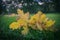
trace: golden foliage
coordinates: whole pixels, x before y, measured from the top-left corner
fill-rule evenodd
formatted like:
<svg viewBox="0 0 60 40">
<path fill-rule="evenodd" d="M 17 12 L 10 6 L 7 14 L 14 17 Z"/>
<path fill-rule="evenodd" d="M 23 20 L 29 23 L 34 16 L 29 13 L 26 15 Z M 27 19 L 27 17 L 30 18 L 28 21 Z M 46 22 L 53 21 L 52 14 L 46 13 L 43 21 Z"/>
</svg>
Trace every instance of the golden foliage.
<svg viewBox="0 0 60 40">
<path fill-rule="evenodd" d="M 30 27 L 35 30 L 37 29 L 38 30 L 42 31 L 44 28 L 44 30 L 49 28 L 53 26 L 51 25 L 54 25 L 55 21 L 51 20 L 48 20 L 48 19 L 45 14 L 44 14 L 40 11 L 39 11 L 34 15 L 30 17 L 29 12 L 25 13 L 24 14 L 23 10 L 18 9 L 17 12 L 19 16 L 19 20 L 18 18 L 17 22 L 14 22 L 9 25 L 10 28 L 14 30 L 15 29 L 17 29 L 23 27 L 24 30 L 23 30 L 20 32 L 24 35 L 28 33 L 29 29 L 28 27 Z"/>
<path fill-rule="evenodd" d="M 18 29 L 20 25 L 18 24 L 20 23 L 14 22 L 9 25 L 11 29 L 14 29 L 12 30 L 17 29 Z"/>
</svg>

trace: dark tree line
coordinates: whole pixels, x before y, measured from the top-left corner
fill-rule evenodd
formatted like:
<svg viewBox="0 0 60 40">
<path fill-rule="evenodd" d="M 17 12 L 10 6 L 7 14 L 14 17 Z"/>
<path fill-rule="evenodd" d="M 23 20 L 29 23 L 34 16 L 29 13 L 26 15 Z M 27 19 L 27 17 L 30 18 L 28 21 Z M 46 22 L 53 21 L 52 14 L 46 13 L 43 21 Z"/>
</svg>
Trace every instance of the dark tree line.
<svg viewBox="0 0 60 40">
<path fill-rule="evenodd" d="M 55 12 L 60 12 L 60 0 L 51 0 L 51 1 L 48 1 L 48 0 L 41 0 L 39 2 L 44 2 L 44 4 L 43 5 L 38 5 L 38 2 L 36 0 L 34 1 L 34 0 L 24 0 L 22 1 L 22 0 L 10 0 L 10 1 L 6 1 L 7 2 L 7 4 L 11 4 L 12 1 L 13 1 L 18 4 L 20 3 L 24 4 L 24 3 L 27 3 L 27 6 L 23 6 L 23 8 L 22 9 L 26 11 L 27 10 L 27 11 L 34 12 L 34 11 L 37 12 L 38 10 L 42 10 L 43 12 L 49 12 L 49 11 L 52 11 L 54 8 Z M 0 14 L 2 14 L 3 11 L 5 10 L 5 7 L 3 7 L 2 0 L 0 0 Z M 29 5 L 32 4 L 32 5 Z M 51 2 L 51 1 L 53 1 Z M 51 7 L 53 7 L 51 8 Z M 37 4 L 37 5 L 36 4 Z M 53 5 L 54 5 L 54 6 Z"/>
<path fill-rule="evenodd" d="M 55 8 L 57 12 L 60 12 L 60 0 L 54 0 L 55 4 Z"/>
<path fill-rule="evenodd" d="M 0 0 L 0 14 L 1 14 L 3 9 L 2 8 L 2 0 Z"/>
</svg>

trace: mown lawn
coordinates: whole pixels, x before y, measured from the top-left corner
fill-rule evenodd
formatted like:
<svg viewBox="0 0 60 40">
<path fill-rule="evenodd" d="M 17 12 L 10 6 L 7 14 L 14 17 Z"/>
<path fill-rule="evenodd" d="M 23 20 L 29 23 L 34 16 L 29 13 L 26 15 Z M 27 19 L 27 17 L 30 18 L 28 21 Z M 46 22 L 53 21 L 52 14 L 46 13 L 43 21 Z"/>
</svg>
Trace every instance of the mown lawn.
<svg viewBox="0 0 60 40">
<path fill-rule="evenodd" d="M 0 15 L 0 40 L 2 38 L 6 38 L 6 39 L 10 37 L 11 39 L 14 38 L 15 36 L 15 39 L 13 40 L 16 40 L 18 37 L 18 40 L 21 36 L 18 35 L 20 34 L 16 32 L 9 29 L 9 24 L 15 21 L 16 21 L 16 16 L 14 17 L 5 16 L 3 15 L 4 16 Z M 56 21 L 54 27 L 58 28 L 59 30 L 60 28 L 60 14 L 46 14 L 48 18 L 52 19 Z M 37 36 L 38 36 L 38 35 L 37 34 Z M 51 34 L 51 36 L 52 36 L 52 35 Z M 7 38 L 7 36 L 8 36 L 8 37 Z M 11 38 L 11 37 L 12 37 L 13 38 Z M 51 40 L 51 39 L 50 38 L 50 40 Z"/>
</svg>

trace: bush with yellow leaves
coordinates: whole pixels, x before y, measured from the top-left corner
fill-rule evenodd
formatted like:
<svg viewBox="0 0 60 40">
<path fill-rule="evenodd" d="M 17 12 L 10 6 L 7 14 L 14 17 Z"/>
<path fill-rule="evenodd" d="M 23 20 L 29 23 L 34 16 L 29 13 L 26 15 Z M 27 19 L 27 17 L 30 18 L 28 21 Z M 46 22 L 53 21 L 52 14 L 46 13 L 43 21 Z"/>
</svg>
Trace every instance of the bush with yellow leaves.
<svg viewBox="0 0 60 40">
<path fill-rule="evenodd" d="M 24 14 L 23 10 L 18 9 L 17 11 L 18 15 L 18 20 L 15 22 L 13 22 L 9 25 L 10 29 L 15 30 L 16 29 L 20 29 L 22 27 L 24 30 L 21 31 L 22 34 L 25 35 L 28 33 L 29 29 L 29 27 L 30 27 L 35 30 L 41 30 L 39 31 L 45 30 L 51 28 L 54 24 L 56 22 L 52 20 L 47 18 L 45 14 L 44 14 L 40 11 L 37 12 L 37 13 L 30 17 L 29 12 L 25 13 Z"/>
</svg>

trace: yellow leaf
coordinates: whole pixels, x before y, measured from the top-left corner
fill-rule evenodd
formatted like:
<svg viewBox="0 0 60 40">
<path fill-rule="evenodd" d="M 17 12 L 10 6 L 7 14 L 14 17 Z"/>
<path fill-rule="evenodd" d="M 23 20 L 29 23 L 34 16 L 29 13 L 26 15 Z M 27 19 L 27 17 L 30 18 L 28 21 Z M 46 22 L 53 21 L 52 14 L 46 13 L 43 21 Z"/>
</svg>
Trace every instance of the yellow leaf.
<svg viewBox="0 0 60 40">
<path fill-rule="evenodd" d="M 36 22 L 37 28 L 37 29 L 42 31 L 43 29 L 41 25 L 37 23 Z"/>
<path fill-rule="evenodd" d="M 14 22 L 10 24 L 9 27 L 14 30 L 15 29 L 17 29 L 21 26 L 16 22 Z"/>
<path fill-rule="evenodd" d="M 47 27 L 47 28 L 52 26 L 55 22 L 55 21 L 50 20 L 48 21 L 47 21 L 45 26 Z"/>
<path fill-rule="evenodd" d="M 28 27 L 23 27 L 24 31 L 23 29 L 21 33 L 24 35 L 26 35 L 27 34 L 29 30 L 28 31 Z"/>
<path fill-rule="evenodd" d="M 23 10 L 17 9 L 17 12 L 20 17 L 22 17 L 24 14 Z"/>
</svg>

